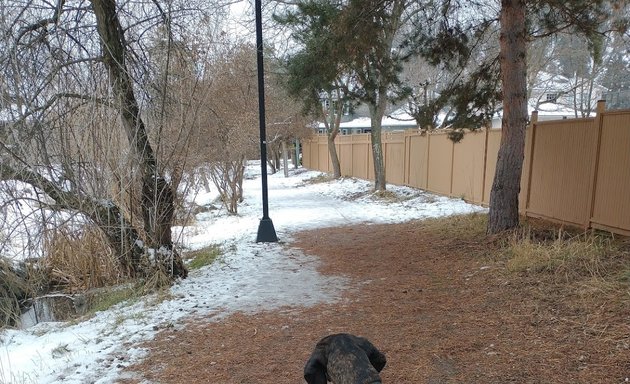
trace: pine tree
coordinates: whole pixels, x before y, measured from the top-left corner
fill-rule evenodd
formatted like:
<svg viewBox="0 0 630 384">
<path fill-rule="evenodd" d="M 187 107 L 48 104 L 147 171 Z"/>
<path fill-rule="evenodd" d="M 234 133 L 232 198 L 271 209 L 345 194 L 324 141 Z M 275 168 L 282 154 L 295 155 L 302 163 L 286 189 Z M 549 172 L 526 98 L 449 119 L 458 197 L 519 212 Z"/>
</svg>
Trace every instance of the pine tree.
<svg viewBox="0 0 630 384">
<path fill-rule="evenodd" d="M 296 12 L 276 17 L 281 23 L 292 25 L 298 32 L 293 34 L 304 49 L 290 60 L 288 68 L 297 70 L 292 78 L 299 80 L 298 89 L 307 89 L 311 92 L 319 87 L 320 92 L 344 90 L 348 99 L 367 104 L 370 111 L 371 123 L 372 153 L 374 164 L 376 190 L 386 190 L 385 170 L 381 138 L 381 122 L 389 102 L 402 99 L 409 91 L 401 85 L 399 77 L 405 57 L 405 52 L 395 48 L 395 38 L 399 35 L 407 17 L 417 8 L 417 2 L 405 0 L 351 0 L 344 2 L 329 0 L 306 0 L 298 2 Z M 343 85 L 339 80 L 344 79 Z"/>
<path fill-rule="evenodd" d="M 322 119 L 326 128 L 327 140 L 327 145 L 333 169 L 333 178 L 341 178 L 341 169 L 339 159 L 334 141 L 338 134 L 344 106 L 351 101 L 349 92 L 351 73 L 337 64 L 339 58 L 334 55 L 337 51 L 336 40 L 332 28 L 339 16 L 341 9 L 336 1 L 307 1 L 298 3 L 295 11 L 280 15 L 273 15 L 276 21 L 292 29 L 292 36 L 301 46 L 299 51 L 288 57 L 286 64 L 287 74 L 286 87 L 292 96 L 302 101 L 305 113 L 310 114 Z"/>
<path fill-rule="evenodd" d="M 490 212 L 487 233 L 495 233 L 516 227 L 519 222 L 518 198 L 524 157 L 525 131 L 527 124 L 527 42 L 537 38 L 550 36 L 562 32 L 577 32 L 586 37 L 591 54 L 597 60 L 601 52 L 603 33 L 599 28 L 602 22 L 606 20 L 612 8 L 605 6 L 603 0 L 592 1 L 574 0 L 569 1 L 551 0 L 502 0 L 498 18 L 500 22 L 500 50 L 499 54 L 500 72 L 487 74 L 483 81 L 493 83 L 500 75 L 503 110 L 502 134 L 495 175 L 490 198 Z M 421 46 L 420 53 L 433 63 L 464 62 L 460 59 L 468 57 L 473 42 L 469 36 L 477 36 L 496 20 L 495 15 L 479 12 L 488 2 L 480 1 L 461 2 L 444 0 L 441 4 L 440 21 L 436 30 L 418 34 L 417 44 Z"/>
</svg>

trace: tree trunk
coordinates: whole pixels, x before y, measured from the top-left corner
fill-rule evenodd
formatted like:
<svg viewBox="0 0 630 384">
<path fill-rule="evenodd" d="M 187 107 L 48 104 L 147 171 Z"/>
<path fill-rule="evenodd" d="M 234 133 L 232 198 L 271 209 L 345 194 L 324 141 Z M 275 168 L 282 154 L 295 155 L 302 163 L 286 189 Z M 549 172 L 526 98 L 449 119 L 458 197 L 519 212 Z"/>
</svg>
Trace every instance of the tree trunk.
<svg viewBox="0 0 630 384">
<path fill-rule="evenodd" d="M 338 133 L 338 131 L 334 132 L 327 133 L 327 145 L 332 166 L 333 170 L 333 178 L 338 180 L 341 176 L 341 171 L 340 162 L 337 151 L 334 141 Z"/>
<path fill-rule="evenodd" d="M 285 177 L 289 177 L 288 168 L 288 155 L 289 157 L 288 150 L 286 140 L 282 140 L 281 144 L 282 150 L 283 171 Z"/>
<path fill-rule="evenodd" d="M 280 169 L 281 165 L 280 166 L 281 149 L 280 145 L 276 144 L 273 152 L 273 156 L 274 164 L 277 172 Z"/>
<path fill-rule="evenodd" d="M 161 250 L 160 254 L 164 255 L 163 266 L 174 277 L 186 277 L 187 271 L 179 255 L 173 247 L 171 235 L 171 229 L 174 207 L 174 194 L 170 185 L 159 171 L 153 149 L 149 141 L 147 133 L 133 90 L 133 83 L 126 64 L 127 48 L 125 44 L 124 33 L 117 14 L 115 0 L 91 0 L 95 16 L 103 53 L 103 62 L 108 70 L 110 83 L 117 100 L 117 107 L 120 113 L 123 127 L 127 135 L 131 148 L 138 158 L 142 172 L 142 199 L 141 204 L 143 213 L 144 227 L 149 247 Z"/>
<path fill-rule="evenodd" d="M 201 179 L 202 184 L 206 193 L 210 193 L 211 192 L 210 181 L 208 180 L 207 171 L 204 169 L 203 169 L 199 171 L 199 175 Z"/>
<path fill-rule="evenodd" d="M 340 162 L 335 144 L 334 142 L 339 133 L 342 112 L 343 110 L 343 105 L 341 96 L 341 92 L 337 89 L 337 106 L 334 110 L 330 107 L 326 110 L 323 106 L 322 108 L 327 136 L 327 144 L 333 170 L 333 178 L 338 180 L 341 176 L 341 169 Z M 331 93 L 328 93 L 328 98 L 331 105 L 333 104 L 333 98 Z"/>
<path fill-rule="evenodd" d="M 245 156 L 241 156 L 238 168 L 239 172 L 237 185 L 238 189 L 238 202 L 241 203 L 244 201 L 243 192 L 243 183 L 246 166 L 245 165 Z"/>
<path fill-rule="evenodd" d="M 526 77 L 526 32 L 525 17 L 526 5 L 524 0 L 502 0 L 500 20 L 501 24 L 500 45 L 500 57 L 503 98 L 503 106 L 502 133 L 495 175 L 490 197 L 490 207 L 487 233 L 492 234 L 514 228 L 519 224 L 518 200 L 524 156 L 525 138 L 525 130 L 527 123 Z"/>
<path fill-rule="evenodd" d="M 268 143 L 268 154 L 267 163 L 269 167 L 269 173 L 274 175 L 277 171 L 275 160 L 274 146 L 273 145 Z"/>
<path fill-rule="evenodd" d="M 133 277 L 143 276 L 145 272 L 142 263 L 144 252 L 143 243 L 137 231 L 125 217 L 117 205 L 112 201 L 97 200 L 87 196 L 83 196 L 76 192 L 69 192 L 36 172 L 26 168 L 17 170 L 5 163 L 0 165 L 0 179 L 5 180 L 17 180 L 30 185 L 37 189 L 41 190 L 55 202 L 54 208 L 61 210 L 69 210 L 82 213 L 103 231 L 111 248 L 118 254 L 121 265 L 128 276 Z"/>
<path fill-rule="evenodd" d="M 136 277 L 144 276 L 147 272 L 143 265 L 144 248 L 140 237 L 137 231 L 132 225 L 124 216 L 118 207 L 112 202 L 107 202 L 98 205 L 94 204 L 94 208 L 85 213 L 104 232 L 109 244 L 118 255 L 122 267 L 129 276 Z"/>
<path fill-rule="evenodd" d="M 295 150 L 294 157 L 294 168 L 297 169 L 299 168 L 300 162 L 299 156 L 300 150 L 300 140 L 296 138 L 295 140 L 294 149 Z"/>
<path fill-rule="evenodd" d="M 243 202 L 243 195 L 242 186 L 244 175 L 244 155 L 235 160 L 228 160 L 213 162 L 210 166 L 210 175 L 213 182 L 220 194 L 223 205 L 230 214 L 238 214 L 238 203 Z"/>
<path fill-rule="evenodd" d="M 386 191 L 386 174 L 382 141 L 382 121 L 388 102 L 388 89 L 393 85 L 393 81 L 398 75 L 395 55 L 392 50 L 394 39 L 401 25 L 401 17 L 407 1 L 401 0 L 386 2 L 370 2 L 371 6 L 384 7 L 389 10 L 389 15 L 381 17 L 382 26 L 378 34 L 374 38 L 373 45 L 364 55 L 363 74 L 359 76 L 367 94 L 366 100 L 370 110 L 372 149 L 374 166 L 375 186 L 375 191 Z M 362 1 L 354 3 L 362 6 Z"/>
<path fill-rule="evenodd" d="M 374 166 L 375 180 L 375 191 L 386 191 L 386 179 L 383 148 L 382 141 L 382 119 L 384 115 L 387 104 L 386 93 L 386 89 L 379 91 L 376 105 L 370 105 L 371 125 L 371 130 L 372 150 Z"/>
</svg>

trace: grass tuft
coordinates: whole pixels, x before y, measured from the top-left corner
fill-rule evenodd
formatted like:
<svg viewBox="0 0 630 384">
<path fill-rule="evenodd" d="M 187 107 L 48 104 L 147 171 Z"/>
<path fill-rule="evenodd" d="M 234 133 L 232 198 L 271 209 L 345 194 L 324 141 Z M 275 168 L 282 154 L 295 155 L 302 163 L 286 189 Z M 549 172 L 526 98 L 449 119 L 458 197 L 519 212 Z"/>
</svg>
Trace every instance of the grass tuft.
<svg viewBox="0 0 630 384">
<path fill-rule="evenodd" d="M 630 285 L 630 266 L 620 272 L 618 277 L 618 281 L 625 283 Z"/>
<path fill-rule="evenodd" d="M 445 217 L 430 218 L 423 221 L 424 227 L 431 231 L 443 233 L 448 233 L 450 237 L 454 238 L 465 239 L 482 238 L 485 234 L 487 223 L 487 214 L 481 213 L 470 213 L 472 214 L 457 215 Z"/>
<path fill-rule="evenodd" d="M 152 273 L 138 285 L 142 294 L 146 294 L 163 291 L 171 287 L 173 280 L 169 273 L 168 273 L 161 268 L 157 268 L 152 271 Z"/>
<path fill-rule="evenodd" d="M 567 282 L 585 278 L 590 279 L 608 278 L 630 268 L 630 262 L 627 258 L 628 254 L 622 250 L 612 237 L 606 234 L 591 232 L 574 235 L 561 229 L 555 231 L 549 230 L 541 231 L 525 226 L 513 233 L 507 241 L 504 252 L 507 257 L 506 268 L 512 272 L 542 273 L 550 274 Z"/>
<path fill-rule="evenodd" d="M 329 174 L 320 174 L 320 175 L 312 177 L 308 179 L 304 179 L 303 182 L 305 184 L 317 184 L 330 182 L 334 180 L 334 178 Z"/>
<path fill-rule="evenodd" d="M 91 317 L 97 312 L 106 310 L 120 303 L 127 301 L 131 304 L 140 298 L 140 293 L 137 288 L 130 286 L 124 286 L 119 288 L 111 289 L 94 296 L 90 301 L 87 311 L 87 315 Z"/>
<path fill-rule="evenodd" d="M 401 200 L 395 193 L 387 190 L 383 191 L 374 191 L 372 194 L 373 197 L 380 200 L 390 202 L 397 202 Z"/>
<path fill-rule="evenodd" d="M 211 264 L 220 256 L 222 252 L 219 246 L 213 245 L 195 251 L 187 252 L 184 256 L 185 259 L 190 260 L 188 263 L 188 267 L 192 270 L 196 270 Z"/>
<path fill-rule="evenodd" d="M 71 352 L 69 348 L 68 349 L 68 344 L 59 344 L 58 346 L 52 349 L 51 353 L 53 358 L 55 359 L 60 358 L 70 353 Z"/>
</svg>

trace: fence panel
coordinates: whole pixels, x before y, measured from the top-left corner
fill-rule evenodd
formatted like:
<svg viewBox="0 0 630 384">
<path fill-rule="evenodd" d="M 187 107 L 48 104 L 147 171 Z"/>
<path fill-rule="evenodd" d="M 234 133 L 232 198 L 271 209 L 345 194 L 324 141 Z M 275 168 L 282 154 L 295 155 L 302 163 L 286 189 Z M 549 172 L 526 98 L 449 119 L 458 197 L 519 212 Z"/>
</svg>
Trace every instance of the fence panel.
<svg viewBox="0 0 630 384">
<path fill-rule="evenodd" d="M 535 122 L 527 129 L 519 205 L 522 214 L 584 227 L 596 227 L 630 236 L 630 111 L 606 111 L 602 102 L 598 107 L 598 118 Z M 455 144 L 443 133 L 424 134 L 415 130 L 383 134 L 384 155 L 388 183 L 409 185 L 445 195 L 463 197 L 467 200 L 488 205 L 496 167 L 497 156 L 501 138 L 501 129 L 466 134 L 462 142 Z M 373 180 L 374 172 L 370 133 L 338 137 L 337 143 L 343 174 Z M 318 136 L 303 144 L 303 160 L 306 167 L 326 172 L 331 169 L 325 136 Z"/>
<path fill-rule="evenodd" d="M 352 135 L 352 164 L 353 176 L 364 179 L 369 179 L 369 160 L 371 156 L 370 146 L 371 142 L 371 135 L 369 134 L 360 134 Z"/>
<path fill-rule="evenodd" d="M 497 158 L 501 139 L 501 129 L 493 129 L 488 132 L 485 174 L 484 186 L 483 199 L 483 204 L 489 205 L 490 197 L 490 193 L 492 186 L 496 169 Z"/>
<path fill-rule="evenodd" d="M 614 230 L 630 236 L 630 111 L 605 112 L 602 117 L 601 146 L 596 174 L 595 195 L 591 222 L 597 227 Z"/>
<path fill-rule="evenodd" d="M 450 195 L 451 191 L 452 166 L 453 162 L 453 142 L 448 138 L 447 134 L 441 133 L 438 133 L 429 135 L 429 142 L 428 149 L 429 153 L 428 170 L 428 181 L 427 190 L 441 194 Z"/>
<path fill-rule="evenodd" d="M 527 215 L 561 220 L 573 224 L 586 227 L 588 223 L 587 207 L 589 206 L 590 186 L 589 179 L 593 169 L 592 161 L 597 141 L 597 134 L 594 128 L 594 119 L 575 119 L 571 120 L 547 121 L 534 124 L 532 135 L 533 145 L 533 155 L 531 160 L 530 181 L 526 209 Z"/>
<path fill-rule="evenodd" d="M 486 144 L 487 130 L 466 134 L 462 140 L 458 143 L 454 144 L 452 186 L 451 195 L 463 198 L 476 203 L 482 202 L 483 197 Z"/>
<path fill-rule="evenodd" d="M 406 131 L 407 157 L 407 184 L 412 187 L 427 189 L 428 157 L 428 135 L 412 131 Z"/>
<path fill-rule="evenodd" d="M 326 136 L 318 136 L 317 144 L 318 160 L 318 169 L 324 172 L 330 172 L 332 168 L 331 169 L 330 162 L 331 162 L 327 145 L 327 140 Z"/>
<path fill-rule="evenodd" d="M 310 138 L 312 139 L 302 141 L 301 145 L 302 151 L 302 163 L 303 167 L 311 169 L 315 169 L 311 160 L 312 150 L 312 143 L 314 139 L 315 138 Z"/>
<path fill-rule="evenodd" d="M 394 132 L 392 133 L 388 133 L 383 137 L 385 170 L 387 182 L 398 185 L 403 185 L 405 177 L 405 132 Z"/>
<path fill-rule="evenodd" d="M 375 180 L 375 175 L 374 164 L 371 137 L 370 138 L 370 144 L 368 150 L 369 155 L 368 158 L 368 165 L 367 163 L 368 171 L 367 180 Z"/>
<path fill-rule="evenodd" d="M 340 164 L 341 172 L 341 176 L 353 176 L 353 164 L 352 159 L 353 157 L 352 152 L 353 148 L 352 141 L 352 136 L 348 135 L 338 137 L 335 141 L 338 153 Z"/>
</svg>

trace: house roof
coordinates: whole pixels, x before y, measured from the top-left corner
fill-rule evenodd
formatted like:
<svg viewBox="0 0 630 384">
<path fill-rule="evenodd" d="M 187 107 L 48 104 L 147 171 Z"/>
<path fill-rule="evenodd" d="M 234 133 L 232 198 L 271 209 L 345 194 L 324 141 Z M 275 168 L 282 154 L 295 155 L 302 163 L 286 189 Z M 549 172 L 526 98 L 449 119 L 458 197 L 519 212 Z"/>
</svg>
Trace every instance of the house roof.
<svg viewBox="0 0 630 384">
<path fill-rule="evenodd" d="M 557 103 L 549 102 L 542 103 L 536 107 L 535 100 L 531 100 L 528 104 L 528 114 L 530 117 L 533 111 L 538 111 L 538 121 L 551 120 L 556 120 L 576 118 L 576 111 L 573 109 Z M 492 127 L 497 128 L 501 127 L 501 122 L 503 110 L 496 112 L 492 120 Z M 596 113 L 591 111 L 591 117 L 595 117 Z M 580 116 L 579 111 L 577 116 Z"/>
<path fill-rule="evenodd" d="M 532 84 L 532 93 L 545 93 L 550 92 L 557 93 L 566 92 L 575 87 L 580 83 L 586 80 L 582 78 L 570 78 L 559 74 L 555 74 L 543 71 L 542 71 L 537 74 L 534 84 Z M 607 88 L 595 81 L 591 86 L 599 92 L 599 93 L 607 91 Z"/>
<path fill-rule="evenodd" d="M 398 109 L 388 115 L 384 116 L 381 123 L 383 128 L 399 128 L 397 129 L 413 128 L 417 127 L 417 123 L 413 117 L 402 109 Z M 371 117 L 359 117 L 352 120 L 340 123 L 340 129 L 357 128 L 371 128 Z M 318 128 L 325 128 L 325 124 L 322 122 L 318 123 Z"/>
</svg>

